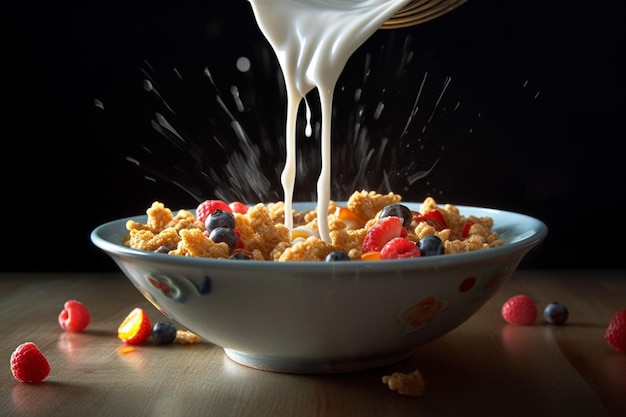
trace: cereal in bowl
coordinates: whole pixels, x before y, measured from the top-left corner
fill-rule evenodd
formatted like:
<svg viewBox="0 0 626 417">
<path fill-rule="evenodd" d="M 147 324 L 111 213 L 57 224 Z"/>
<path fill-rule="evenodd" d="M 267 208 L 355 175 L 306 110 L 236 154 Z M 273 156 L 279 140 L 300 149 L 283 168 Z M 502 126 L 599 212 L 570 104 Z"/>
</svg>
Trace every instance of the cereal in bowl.
<svg viewBox="0 0 626 417">
<path fill-rule="evenodd" d="M 403 205 L 401 196 L 393 193 L 383 194 L 370 191 L 356 191 L 343 206 L 331 201 L 328 208 L 329 242 L 319 237 L 316 210 L 294 212 L 292 231 L 284 224 L 285 208 L 282 202 L 252 205 L 245 211 L 231 211 L 226 203 L 207 215 L 203 223 L 189 210 L 179 210 L 176 214 L 161 202 L 155 201 L 147 211 L 147 223 L 128 220 L 126 227 L 129 233 L 123 242 L 126 246 L 136 249 L 184 256 L 262 260 L 286 262 L 293 261 L 313 261 L 379 259 L 398 259 L 476 251 L 499 246 L 503 243 L 493 229 L 493 219 L 489 217 L 464 216 L 456 206 L 448 204 L 440 207 L 432 197 L 427 197 L 417 212 Z"/>
</svg>

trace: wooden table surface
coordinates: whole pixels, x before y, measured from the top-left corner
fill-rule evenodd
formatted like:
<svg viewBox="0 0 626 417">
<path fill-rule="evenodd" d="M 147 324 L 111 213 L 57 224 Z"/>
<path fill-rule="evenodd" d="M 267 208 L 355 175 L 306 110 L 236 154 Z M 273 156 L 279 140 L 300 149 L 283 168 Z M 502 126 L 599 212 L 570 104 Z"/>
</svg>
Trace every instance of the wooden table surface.
<svg viewBox="0 0 626 417">
<path fill-rule="evenodd" d="M 148 303 L 122 274 L 0 274 L 1 357 L 5 364 L 0 372 L 0 416 L 7 416 L 275 416 L 454 416 L 473 415 L 496 416 L 626 416 L 626 356 L 611 348 L 602 336 L 611 318 L 618 309 L 626 308 L 626 270 L 537 271 L 520 269 L 474 317 L 443 337 L 420 347 L 412 358 L 394 365 L 362 372 L 331 375 L 298 375 L 274 373 L 247 368 L 228 359 L 219 347 L 208 343 L 189 345 L 143 345 L 128 353 L 121 353 L 122 344 L 117 338 L 117 326 L 135 306 L 145 308 L 154 322 L 167 319 Z M 51 373 L 43 384 L 24 384 L 14 379 L 9 367 L 11 353 L 18 345 L 28 341 L 36 343 L 51 363 Z M 541 315 L 534 326 L 523 327 L 506 324 L 500 314 L 501 305 L 509 297 L 518 293 L 528 294 L 536 301 Z M 426 390 L 421 398 L 402 397 L 382 383 L 381 377 L 396 371 L 408 372 L 418 368 L 426 381 Z M 64 332 L 56 319 L 68 299 L 81 300 L 92 312 L 92 323 L 83 333 Z M 567 325 L 555 326 L 543 322 L 542 308 L 552 301 L 561 301 L 569 307 L 570 315 Z"/>
</svg>

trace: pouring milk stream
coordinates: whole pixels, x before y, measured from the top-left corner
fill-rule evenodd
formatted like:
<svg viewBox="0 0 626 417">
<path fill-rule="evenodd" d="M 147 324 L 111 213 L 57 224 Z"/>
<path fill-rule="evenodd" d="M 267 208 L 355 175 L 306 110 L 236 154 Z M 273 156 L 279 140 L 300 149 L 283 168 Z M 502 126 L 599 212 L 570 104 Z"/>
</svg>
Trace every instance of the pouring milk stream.
<svg viewBox="0 0 626 417">
<path fill-rule="evenodd" d="M 317 88 L 319 94 L 322 120 L 321 141 L 321 170 L 317 184 L 317 215 L 320 238 L 329 243 L 328 211 L 331 183 L 331 125 L 333 96 L 336 83 L 350 56 L 393 15 L 412 0 L 249 0 L 253 10 L 258 26 L 274 50 L 283 73 L 287 94 L 286 133 L 286 161 L 281 177 L 284 192 L 285 224 L 291 231 L 293 227 L 292 208 L 296 172 L 296 122 L 299 105 L 307 93 Z"/>
</svg>

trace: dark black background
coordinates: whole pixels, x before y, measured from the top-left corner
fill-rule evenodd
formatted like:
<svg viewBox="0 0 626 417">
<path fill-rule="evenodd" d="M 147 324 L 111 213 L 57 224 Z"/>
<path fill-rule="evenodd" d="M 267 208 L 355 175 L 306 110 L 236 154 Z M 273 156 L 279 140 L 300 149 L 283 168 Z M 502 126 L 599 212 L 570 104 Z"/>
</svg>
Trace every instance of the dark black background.
<svg viewBox="0 0 626 417">
<path fill-rule="evenodd" d="M 37 2 L 20 3 L 4 14 L 3 65 L 3 185 L 2 222 L 5 226 L 2 271 L 80 271 L 117 270 L 112 261 L 90 243 L 89 232 L 103 222 L 144 212 L 155 199 L 173 208 L 195 207 L 199 199 L 225 195 L 250 202 L 283 196 L 277 176 L 282 167 L 284 98 L 277 65 L 244 0 L 125 2 L 97 1 Z M 392 188 L 412 201 L 432 195 L 439 201 L 486 206 L 526 213 L 547 222 L 550 236 L 523 260 L 522 268 L 623 267 L 625 217 L 620 203 L 624 196 L 624 96 L 625 8 L 622 0 L 566 1 L 472 0 L 439 19 L 408 29 L 380 30 L 353 56 L 338 85 L 336 122 L 335 199 L 345 198 L 353 189 L 380 187 L 382 167 L 389 171 Z M 366 122 L 379 162 L 356 182 L 352 181 L 360 155 L 349 146 L 340 145 L 355 127 L 354 87 L 363 85 Z M 311 151 L 295 197 L 302 199 L 314 198 L 317 163 L 316 142 L 303 139 L 302 149 Z M 218 92 L 257 148 L 253 158 L 234 135 L 215 99 Z M 428 74 L 412 136 L 400 140 L 399 133 L 424 75 Z M 267 185 L 242 172 L 241 162 L 229 173 L 227 164 L 237 152 L 247 161 L 259 160 Z M 159 134 L 150 123 L 161 113 L 185 141 Z M 408 187 L 406 180 L 408 170 L 428 169 L 438 159 L 429 175 Z M 247 110 L 238 113 L 229 90 L 236 84 Z M 249 58 L 253 68 L 246 74 L 235 69 L 235 62 L 241 55 Z M 387 117 L 377 121 L 371 116 L 377 102 L 384 101 Z M 372 74 L 364 84 L 364 61 L 370 54 Z M 399 65 L 404 50 L 413 52 L 412 65 Z M 379 146 L 383 135 L 391 140 L 384 153 Z M 438 106 L 437 99 L 449 76 L 450 81 Z M 217 90 L 204 74 L 205 67 L 211 72 Z M 145 79 L 152 81 L 154 91 L 144 89 Z M 140 161 L 141 167 L 127 160 L 128 156 Z M 214 179 L 201 176 L 213 169 Z M 246 180 L 257 189 L 246 191 Z"/>
</svg>

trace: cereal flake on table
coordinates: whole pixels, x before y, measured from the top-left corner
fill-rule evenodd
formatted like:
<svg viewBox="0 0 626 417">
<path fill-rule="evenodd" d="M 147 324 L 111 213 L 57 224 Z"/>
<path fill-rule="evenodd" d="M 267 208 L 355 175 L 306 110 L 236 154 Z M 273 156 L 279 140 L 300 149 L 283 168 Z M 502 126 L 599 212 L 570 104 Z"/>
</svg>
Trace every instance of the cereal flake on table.
<svg viewBox="0 0 626 417">
<path fill-rule="evenodd" d="M 176 332 L 176 336 L 174 342 L 178 344 L 198 344 L 204 342 L 202 338 L 196 334 L 188 330 L 182 329 L 178 329 Z"/>
<path fill-rule="evenodd" d="M 328 209 L 328 218 L 330 242 L 323 241 L 318 235 L 317 209 L 300 212 L 293 210 L 293 227 L 299 231 L 296 239 L 284 224 L 285 207 L 283 202 L 261 203 L 250 206 L 246 213 L 234 213 L 235 227 L 239 235 L 239 246 L 234 250 L 225 243 L 216 243 L 207 237 L 205 224 L 197 220 L 195 214 L 187 210 L 180 210 L 175 214 L 161 202 L 155 200 L 147 211 L 146 224 L 130 220 L 126 224 L 128 234 L 124 241 L 125 245 L 139 250 L 164 252 L 171 255 L 216 258 L 229 258 L 235 251 L 245 253 L 253 260 L 286 261 L 323 261 L 328 254 L 334 251 L 343 251 L 353 260 L 361 260 L 363 255 L 362 244 L 368 231 L 377 221 L 377 216 L 388 205 L 401 204 L 402 198 L 399 194 L 391 193 L 384 194 L 366 190 L 354 192 L 343 207 L 331 200 Z M 432 197 L 427 197 L 421 205 L 419 212 L 413 211 L 413 219 L 406 231 L 406 239 L 417 242 L 427 235 L 435 235 L 442 241 L 445 254 L 449 254 L 481 250 L 503 245 L 497 233 L 493 231 L 493 219 L 489 217 L 463 216 L 456 206 L 447 204 L 440 207 Z"/>
<path fill-rule="evenodd" d="M 425 382 L 420 372 L 417 369 L 410 373 L 395 372 L 390 375 L 386 375 L 382 377 L 382 382 L 388 385 L 389 389 L 396 391 L 400 394 L 413 397 L 422 397 L 425 387 Z"/>
</svg>

